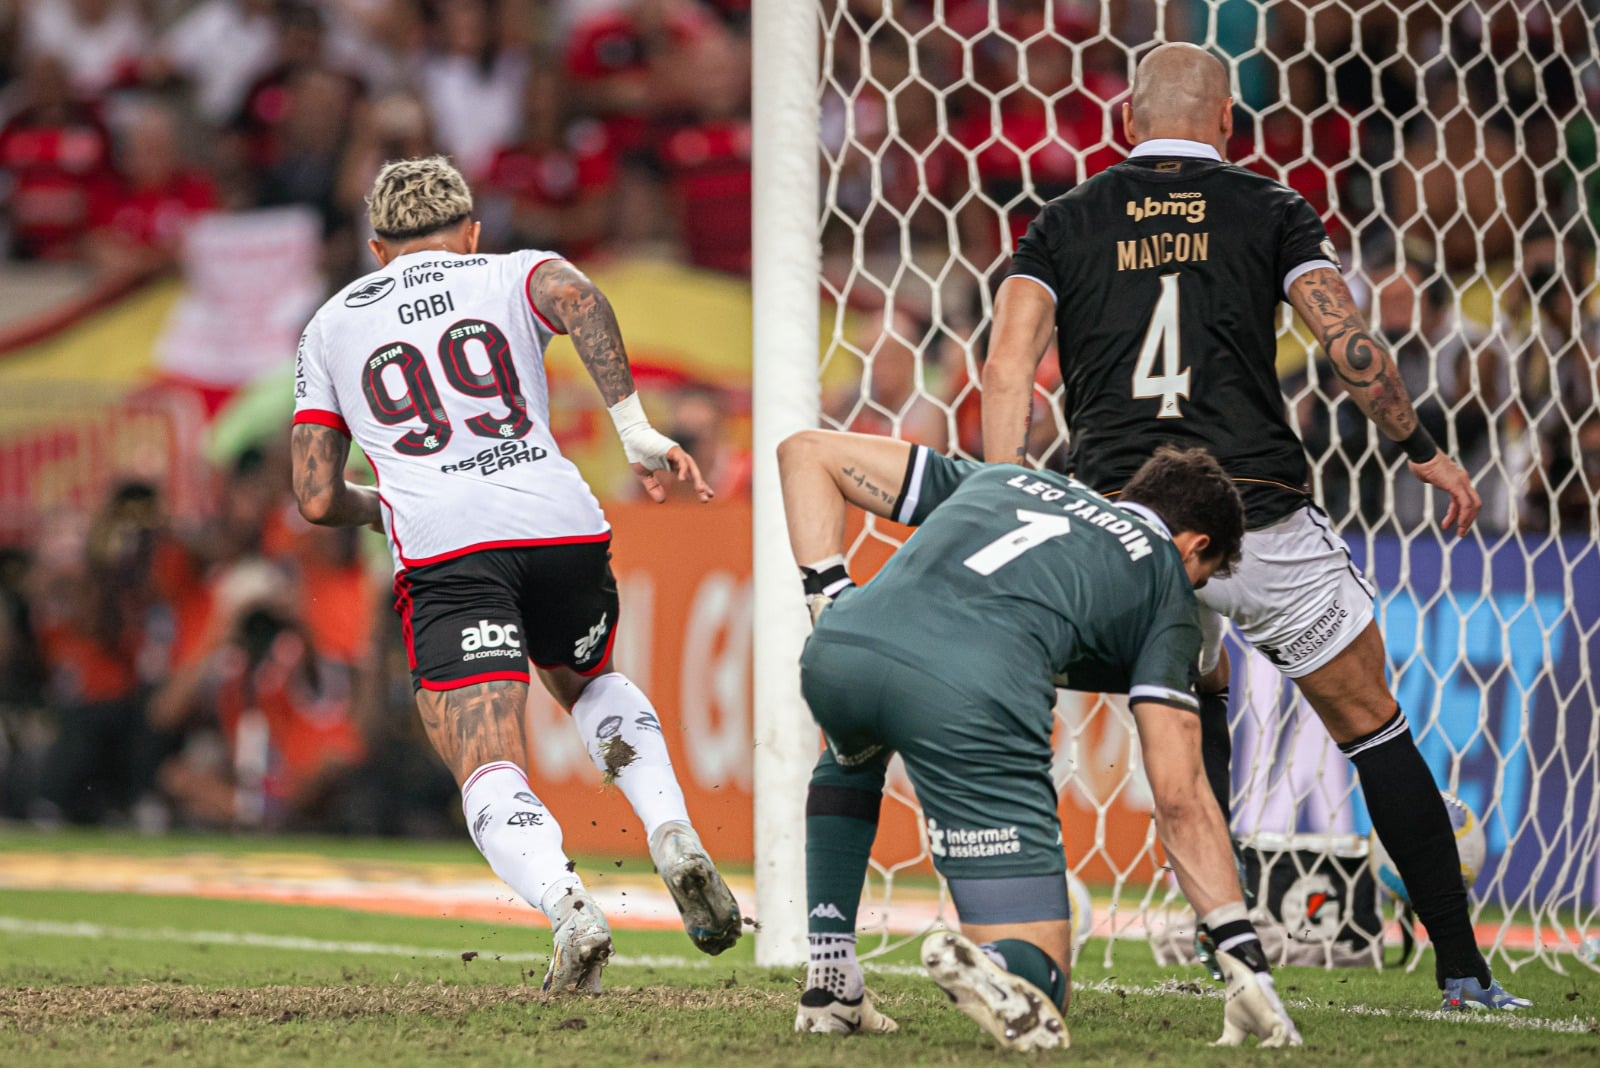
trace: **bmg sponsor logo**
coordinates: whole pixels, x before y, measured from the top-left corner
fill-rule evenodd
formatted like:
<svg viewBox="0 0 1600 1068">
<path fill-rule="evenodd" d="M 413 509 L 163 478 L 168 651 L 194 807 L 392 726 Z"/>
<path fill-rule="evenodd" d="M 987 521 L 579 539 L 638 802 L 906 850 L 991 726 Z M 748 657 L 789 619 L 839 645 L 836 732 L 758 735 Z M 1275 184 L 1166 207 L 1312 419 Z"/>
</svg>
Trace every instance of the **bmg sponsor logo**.
<svg viewBox="0 0 1600 1068">
<path fill-rule="evenodd" d="M 1143 201 L 1131 200 L 1126 203 L 1126 213 L 1137 222 L 1149 218 L 1164 216 L 1179 216 L 1194 224 L 1203 222 L 1206 215 L 1206 203 L 1201 194 L 1193 192 L 1168 192 L 1166 201 L 1147 196 Z"/>
<path fill-rule="evenodd" d="M 497 624 L 481 619 L 476 625 L 463 628 L 461 638 L 462 660 L 467 661 L 489 658 L 522 658 L 523 654 L 519 633 L 519 627 L 515 624 Z"/>
</svg>

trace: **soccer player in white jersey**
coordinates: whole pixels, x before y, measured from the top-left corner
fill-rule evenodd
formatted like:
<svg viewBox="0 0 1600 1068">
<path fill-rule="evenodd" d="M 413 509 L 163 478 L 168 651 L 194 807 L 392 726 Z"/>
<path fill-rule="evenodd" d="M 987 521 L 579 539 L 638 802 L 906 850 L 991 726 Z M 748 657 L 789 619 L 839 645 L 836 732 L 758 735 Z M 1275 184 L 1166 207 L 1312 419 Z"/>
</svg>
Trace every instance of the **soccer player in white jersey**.
<svg viewBox="0 0 1600 1068">
<path fill-rule="evenodd" d="M 693 830 L 655 712 L 646 696 L 610 664 L 619 600 L 609 564 L 610 528 L 587 484 L 551 438 L 543 354 L 554 333 L 567 333 L 609 407 L 628 459 L 653 499 L 665 500 L 665 478 L 691 481 L 703 502 L 713 496 L 687 452 L 651 427 L 639 402 L 616 318 L 607 299 L 585 275 L 553 252 L 480 255 L 471 194 L 462 176 L 442 156 L 388 163 L 367 198 L 379 270 L 345 287 L 318 311 L 299 342 L 292 449 L 294 490 L 304 517 L 323 526 L 372 525 L 385 530 L 396 564 L 395 588 L 421 717 L 433 746 L 458 780 L 472 838 L 494 871 L 553 924 L 554 950 L 544 989 L 596 991 L 613 946 L 609 926 L 563 851 L 560 826 L 529 785 L 525 727 L 531 661 L 543 685 L 569 711 L 597 767 L 611 774 L 644 825 L 652 857 L 699 949 L 715 955 L 735 943 L 742 932 L 739 908 Z M 356 486 L 343 478 L 352 438 L 372 462 L 380 486 Z"/>
</svg>

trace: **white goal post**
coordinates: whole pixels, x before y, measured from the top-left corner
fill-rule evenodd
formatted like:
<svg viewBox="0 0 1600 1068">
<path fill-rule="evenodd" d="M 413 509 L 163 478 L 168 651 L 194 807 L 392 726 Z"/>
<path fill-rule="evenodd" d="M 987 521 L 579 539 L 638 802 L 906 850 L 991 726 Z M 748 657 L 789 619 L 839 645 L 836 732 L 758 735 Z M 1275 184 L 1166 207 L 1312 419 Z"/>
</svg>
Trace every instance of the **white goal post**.
<svg viewBox="0 0 1600 1068">
<path fill-rule="evenodd" d="M 1201 43 L 1228 64 L 1238 105 L 1231 158 L 1298 188 L 1326 220 L 1353 289 L 1385 333 L 1424 420 L 1470 470 L 1486 501 L 1478 529 L 1460 542 L 1437 531 L 1443 509 L 1406 473 L 1403 457 L 1368 427 L 1284 308 L 1278 357 L 1289 417 L 1306 442 L 1316 492 L 1378 594 L 1394 689 L 1435 777 L 1478 815 L 1489 857 L 1474 886 L 1475 921 L 1497 966 L 1594 964 L 1600 941 L 1600 473 L 1600 297 L 1594 265 L 1600 230 L 1600 53 L 1596 0 L 1256 0 L 756 0 L 754 7 L 755 817 L 759 964 L 804 961 L 804 790 L 818 740 L 798 691 L 797 657 L 808 627 L 784 529 L 774 449 L 788 432 L 815 425 L 907 437 L 955 455 L 977 456 L 978 384 L 993 296 L 1016 236 L 1041 204 L 1121 157 L 1120 106 L 1136 61 L 1155 42 Z M 1127 709 L 1121 698 L 1064 694 L 1057 708 L 1056 777 L 1062 793 L 1069 867 L 1094 889 L 1093 934 L 1137 938 L 1182 910 L 1160 860 Z M 1233 641 L 1234 833 L 1365 835 L 1366 817 L 1352 771 L 1309 710 L 1265 658 Z M 903 776 L 893 774 L 862 927 L 886 945 L 949 911 L 943 895 L 896 877 L 926 870 L 926 845 Z M 1061 469 L 1067 439 L 1050 355 L 1037 391 L 1031 462 Z M 871 519 L 851 549 L 857 579 L 900 535 Z"/>
</svg>

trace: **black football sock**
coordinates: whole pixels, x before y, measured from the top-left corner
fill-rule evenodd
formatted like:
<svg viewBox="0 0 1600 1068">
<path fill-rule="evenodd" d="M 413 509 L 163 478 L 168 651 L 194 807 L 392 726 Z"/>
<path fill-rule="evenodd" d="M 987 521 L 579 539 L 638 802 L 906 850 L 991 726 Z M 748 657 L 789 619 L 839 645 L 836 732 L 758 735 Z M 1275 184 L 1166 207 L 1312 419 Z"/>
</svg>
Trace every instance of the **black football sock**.
<svg viewBox="0 0 1600 1068">
<path fill-rule="evenodd" d="M 1461 875 L 1459 855 L 1450 818 L 1432 774 L 1415 746 L 1403 711 L 1398 709 L 1392 718 L 1373 733 L 1338 746 L 1355 764 L 1374 829 L 1402 879 L 1413 908 L 1432 941 L 1436 957 L 1436 978 L 1441 988 L 1446 978 L 1472 976 L 1487 986 L 1490 979 L 1489 967 L 1479 951 L 1469 913 L 1467 889 Z"/>
<path fill-rule="evenodd" d="M 808 792 L 806 811 L 806 866 L 808 933 L 855 935 L 858 908 L 878 824 L 881 790 L 864 790 L 813 781 Z"/>
<path fill-rule="evenodd" d="M 1231 741 L 1228 722 L 1229 689 L 1225 687 L 1216 693 L 1199 692 L 1201 740 L 1201 749 L 1206 778 L 1221 810 L 1225 823 L 1230 823 L 1231 779 L 1230 767 L 1231 755 Z"/>
<path fill-rule="evenodd" d="M 1068 989 L 1067 977 L 1046 952 L 1032 943 L 1016 939 L 1000 939 L 979 947 L 1007 971 L 1026 980 L 1050 997 L 1058 1009 L 1063 1007 Z"/>
<path fill-rule="evenodd" d="M 1270 973 L 1270 968 L 1263 946 L 1242 902 L 1235 902 L 1215 909 L 1202 918 L 1202 924 L 1212 939 L 1217 954 L 1228 953 L 1246 964 L 1256 973 Z"/>
</svg>

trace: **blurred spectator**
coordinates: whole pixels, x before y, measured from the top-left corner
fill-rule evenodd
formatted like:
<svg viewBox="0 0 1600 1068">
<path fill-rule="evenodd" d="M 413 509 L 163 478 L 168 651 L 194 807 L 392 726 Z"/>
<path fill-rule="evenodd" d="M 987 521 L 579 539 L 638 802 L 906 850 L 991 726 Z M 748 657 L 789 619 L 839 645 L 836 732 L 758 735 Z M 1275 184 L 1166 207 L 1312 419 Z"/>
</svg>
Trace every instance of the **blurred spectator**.
<svg viewBox="0 0 1600 1068">
<path fill-rule="evenodd" d="M 149 581 L 151 556 L 162 520 L 158 500 L 149 486 L 129 485 L 114 490 L 107 503 L 86 526 L 67 522 L 43 532 L 30 600 L 45 667 L 49 698 L 57 713 L 57 735 L 44 761 L 39 804 L 31 815 L 46 821 L 96 822 L 113 815 L 127 815 L 151 788 L 161 742 L 150 730 L 143 715 L 143 687 L 138 668 L 152 596 Z"/>
<path fill-rule="evenodd" d="M 1448 71 L 1441 70 L 1430 78 L 1426 109 L 1407 124 L 1404 141 L 1404 165 L 1393 175 L 1392 217 L 1407 241 L 1420 241 L 1439 252 L 1439 260 L 1451 275 L 1474 272 L 1511 259 L 1520 231 L 1531 218 L 1534 202 L 1532 175 L 1518 151 L 1515 138 L 1471 110 L 1461 98 L 1458 85 Z"/>
<path fill-rule="evenodd" d="M 1593 259 L 1573 242 L 1544 233 L 1532 235 L 1523 250 L 1527 291 L 1533 303 L 1533 317 L 1514 362 L 1510 393 L 1517 401 L 1507 411 L 1507 428 L 1519 445 L 1529 477 L 1521 505 L 1521 522 L 1525 528 L 1588 533 L 1597 486 L 1586 473 L 1586 446 L 1596 433 L 1589 426 L 1600 418 L 1600 332 L 1594 319 L 1587 314 L 1579 297 L 1592 286 Z"/>
<path fill-rule="evenodd" d="M 0 169 L 9 179 L 8 215 L 12 255 L 24 259 L 69 259 L 79 254 L 81 241 L 89 227 L 96 198 L 106 196 L 112 180 L 110 136 L 95 106 L 72 99 L 61 61 L 49 53 L 37 53 L 28 60 L 20 88 L 21 106 L 0 131 Z"/>
<path fill-rule="evenodd" d="M 436 43 L 422 63 L 418 83 L 440 150 L 449 155 L 470 182 L 486 175 L 497 151 L 515 141 L 528 66 L 526 53 L 498 39 L 488 0 L 443 0 L 439 7 Z"/>
<path fill-rule="evenodd" d="M 365 750 L 352 716 L 352 667 L 319 654 L 300 612 L 304 597 L 286 575 L 260 562 L 237 566 L 224 576 L 219 587 L 217 616 L 200 660 L 173 676 L 151 704 L 151 719 L 159 729 L 173 732 L 209 708 L 225 741 L 226 760 L 216 751 L 187 751 L 166 761 L 158 780 L 184 822 L 206 826 L 308 827 L 331 817 L 332 802 Z"/>
<path fill-rule="evenodd" d="M 349 140 L 339 167 L 336 191 L 337 214 L 351 223 L 347 232 L 343 233 L 344 248 L 330 257 L 330 268 L 344 264 L 343 273 L 335 273 L 336 278 L 363 273 L 374 265 L 366 242 L 372 235 L 366 216 L 365 198 L 385 161 L 431 155 L 436 152 L 427 112 L 420 99 L 407 91 L 393 91 L 372 102 L 358 101 L 352 111 Z"/>
<path fill-rule="evenodd" d="M 643 146 L 649 116 L 663 109 L 679 106 L 693 94 L 693 87 L 703 71 L 681 61 L 682 48 L 720 31 L 710 11 L 695 0 L 626 0 L 614 6 L 590 13 L 576 21 L 566 42 L 565 67 L 587 108 L 606 122 L 612 142 L 625 154 Z"/>
<path fill-rule="evenodd" d="M 664 432 L 695 457 L 705 481 L 713 488 L 719 501 L 748 499 L 751 491 L 752 462 L 749 450 L 730 441 L 724 417 L 727 400 L 711 388 L 690 386 L 675 392 L 672 397 L 670 414 Z M 668 487 L 672 495 L 687 501 L 693 499 L 692 485 L 669 480 Z"/>
<path fill-rule="evenodd" d="M 962 117 L 952 122 L 950 136 L 976 168 L 978 197 L 967 201 L 961 217 L 962 255 L 975 265 L 986 266 L 1013 247 L 1042 205 L 1124 157 L 1117 105 L 1128 87 L 1126 60 L 1121 48 L 1082 44 L 1095 36 L 1100 16 L 1094 8 L 1066 5 L 1047 8 L 1017 4 L 1003 6 L 997 30 L 980 36 L 973 57 L 984 92 L 962 91 Z M 942 195 L 949 202 L 960 200 L 962 176 L 955 176 L 958 187 Z"/>
<path fill-rule="evenodd" d="M 527 78 L 522 109 L 522 138 L 497 154 L 490 167 L 483 200 L 486 235 L 497 248 L 552 249 L 574 259 L 589 257 L 605 237 L 609 226 L 607 206 L 616 182 L 618 155 L 605 126 L 596 119 L 574 112 L 574 97 L 565 87 L 559 69 L 548 63 L 535 62 Z"/>
<path fill-rule="evenodd" d="M 1491 432 L 1505 393 L 1505 358 L 1484 329 L 1454 315 L 1448 283 L 1432 262 L 1422 258 L 1399 258 L 1391 246 L 1366 255 L 1363 262 L 1373 286 L 1374 319 L 1417 410 L 1419 421 L 1435 440 L 1445 444 L 1472 477 L 1485 502 L 1479 523 L 1489 530 L 1504 528 L 1508 501 L 1504 479 L 1493 463 Z M 1393 508 L 1388 517 L 1401 532 L 1417 532 L 1425 523 L 1431 491 L 1417 479 L 1397 478 L 1392 480 Z M 1372 434 L 1387 470 L 1403 468 L 1403 449 L 1386 438 Z M 1385 518 L 1383 500 L 1367 515 L 1374 523 Z"/>
<path fill-rule="evenodd" d="M 24 7 L 23 48 L 33 54 L 53 54 L 61 59 L 72 91 L 79 99 L 96 100 L 114 87 L 133 84 L 137 78 L 140 60 L 147 46 L 147 33 L 138 5 L 131 0 L 33 0 Z"/>
<path fill-rule="evenodd" d="M 164 105 L 149 102 L 141 104 L 127 117 L 119 138 L 118 179 L 113 192 L 97 201 L 92 216 L 93 229 L 88 246 L 90 260 L 105 273 L 118 276 L 145 276 L 177 265 L 183 230 L 194 217 L 217 208 L 217 192 L 205 172 L 185 166 L 181 153 L 178 118 Z"/>
<path fill-rule="evenodd" d="M 334 176 L 351 109 L 364 90 L 359 80 L 347 72 L 336 70 L 325 61 L 325 22 L 318 9 L 301 3 L 286 3 L 278 9 L 279 42 L 277 62 L 250 86 L 241 109 L 233 122 L 226 166 L 245 169 L 245 184 L 254 189 L 254 199 L 264 205 L 303 203 L 316 207 L 331 226 L 336 213 L 333 201 Z"/>
<path fill-rule="evenodd" d="M 835 388 L 824 399 L 823 409 L 830 424 L 851 432 L 894 436 L 944 452 L 949 440 L 949 422 L 944 408 L 932 399 L 941 394 L 937 368 L 919 358 L 914 339 L 926 334 L 926 327 L 904 310 L 890 314 L 883 308 L 855 314 L 850 349 L 861 354 L 863 377 L 841 388 Z M 850 354 L 841 350 L 834 359 L 850 358 Z"/>
<path fill-rule="evenodd" d="M 1289 66 L 1286 76 L 1289 92 L 1287 97 L 1264 111 L 1258 125 L 1247 116 L 1236 114 L 1234 135 L 1228 147 L 1227 157 L 1240 165 L 1284 183 L 1302 195 L 1323 220 L 1330 237 L 1341 249 L 1349 246 L 1349 236 L 1339 214 L 1334 213 L 1335 197 L 1345 200 L 1355 147 L 1353 122 L 1343 107 L 1329 107 L 1325 70 L 1320 62 L 1307 58 Z"/>
<path fill-rule="evenodd" d="M 709 34 L 687 48 L 685 59 L 699 73 L 697 95 L 692 106 L 676 120 L 665 119 L 657 135 L 656 158 L 669 183 L 680 243 L 693 265 L 745 275 L 750 269 L 752 201 L 752 133 L 748 110 L 749 56 L 746 45 L 721 34 Z"/>
<path fill-rule="evenodd" d="M 192 84 L 198 114 L 214 127 L 222 127 L 241 111 L 249 87 L 271 67 L 277 52 L 278 26 L 274 13 L 278 0 L 203 0 L 179 17 L 166 31 L 142 67 L 144 79 L 160 84 L 176 76 Z"/>
</svg>

